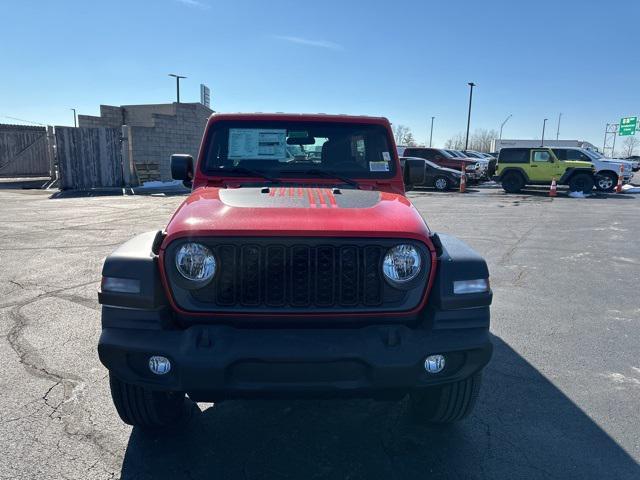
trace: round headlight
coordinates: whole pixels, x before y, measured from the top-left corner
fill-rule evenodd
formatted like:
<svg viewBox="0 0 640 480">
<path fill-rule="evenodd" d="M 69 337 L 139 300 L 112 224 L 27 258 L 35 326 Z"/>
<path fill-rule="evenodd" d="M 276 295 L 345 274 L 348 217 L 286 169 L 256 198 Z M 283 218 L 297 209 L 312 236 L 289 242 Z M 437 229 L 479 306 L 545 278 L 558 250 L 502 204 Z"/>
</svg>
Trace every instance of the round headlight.
<svg viewBox="0 0 640 480">
<path fill-rule="evenodd" d="M 209 248 L 199 243 L 184 243 L 178 250 L 176 254 L 176 266 L 179 273 L 185 278 L 191 281 L 202 283 L 209 281 L 214 275 L 217 267 L 215 257 Z"/>
<path fill-rule="evenodd" d="M 383 273 L 387 279 L 394 283 L 405 283 L 411 281 L 420 273 L 421 267 L 421 256 L 414 246 L 406 244 L 402 244 L 394 247 L 389 250 L 386 255 L 383 262 Z"/>
</svg>

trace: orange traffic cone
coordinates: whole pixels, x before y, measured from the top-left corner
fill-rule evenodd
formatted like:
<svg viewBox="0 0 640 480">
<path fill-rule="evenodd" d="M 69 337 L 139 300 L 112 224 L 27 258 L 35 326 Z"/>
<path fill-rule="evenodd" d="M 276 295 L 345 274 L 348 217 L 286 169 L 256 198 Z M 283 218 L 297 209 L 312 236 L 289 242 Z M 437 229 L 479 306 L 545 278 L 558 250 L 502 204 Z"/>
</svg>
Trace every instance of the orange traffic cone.
<svg viewBox="0 0 640 480">
<path fill-rule="evenodd" d="M 622 186 L 624 169 L 623 165 L 620 165 L 617 184 L 615 188 L 615 192 L 617 193 L 621 193 L 622 191 Z"/>
<path fill-rule="evenodd" d="M 549 195 L 551 197 L 556 197 L 557 195 L 557 185 L 555 177 L 553 177 L 552 180 L 550 188 Z"/>
<path fill-rule="evenodd" d="M 464 193 L 466 190 L 466 176 L 464 168 L 465 168 L 464 163 L 461 167 L 461 172 L 460 185 L 459 189 L 460 193 Z"/>
</svg>

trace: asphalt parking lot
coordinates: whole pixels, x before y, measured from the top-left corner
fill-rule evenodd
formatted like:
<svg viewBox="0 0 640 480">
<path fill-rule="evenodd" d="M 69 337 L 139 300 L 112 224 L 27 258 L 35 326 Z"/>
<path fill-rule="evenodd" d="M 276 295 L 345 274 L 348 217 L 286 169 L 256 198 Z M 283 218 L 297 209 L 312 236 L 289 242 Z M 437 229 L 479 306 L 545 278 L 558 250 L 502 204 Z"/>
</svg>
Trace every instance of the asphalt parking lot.
<svg viewBox="0 0 640 480">
<path fill-rule="evenodd" d="M 507 196 L 500 189 L 483 188 L 464 195 L 416 191 L 408 194 L 433 229 L 460 236 L 489 260 L 494 294 L 492 329 L 496 351 L 487 371 L 478 406 L 471 418 L 449 429 L 416 427 L 407 421 L 403 404 L 360 400 L 338 401 L 230 401 L 214 406 L 201 404 L 187 428 L 162 437 L 142 433 L 121 423 L 110 400 L 106 372 L 97 359 L 96 346 L 100 331 L 100 315 L 97 295 L 102 261 L 115 247 L 138 233 L 163 227 L 183 196 L 105 196 L 51 199 L 43 190 L 0 190 L 0 422 L 0 479 L 207 478 L 228 479 L 482 479 L 487 478 L 640 479 L 640 222 L 640 195 L 611 195 L 588 199 L 548 198 L 543 191 Z"/>
</svg>

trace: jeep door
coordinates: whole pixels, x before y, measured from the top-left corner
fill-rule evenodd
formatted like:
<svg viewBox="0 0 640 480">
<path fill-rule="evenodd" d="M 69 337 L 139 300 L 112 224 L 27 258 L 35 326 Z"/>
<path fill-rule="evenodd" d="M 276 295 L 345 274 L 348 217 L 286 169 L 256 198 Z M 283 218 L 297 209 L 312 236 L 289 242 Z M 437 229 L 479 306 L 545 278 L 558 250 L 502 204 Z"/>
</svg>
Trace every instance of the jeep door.
<svg viewBox="0 0 640 480">
<path fill-rule="evenodd" d="M 532 182 L 549 182 L 554 177 L 559 180 L 559 162 L 550 150 L 546 149 L 532 149 L 530 153 L 530 160 L 529 177 Z"/>
</svg>

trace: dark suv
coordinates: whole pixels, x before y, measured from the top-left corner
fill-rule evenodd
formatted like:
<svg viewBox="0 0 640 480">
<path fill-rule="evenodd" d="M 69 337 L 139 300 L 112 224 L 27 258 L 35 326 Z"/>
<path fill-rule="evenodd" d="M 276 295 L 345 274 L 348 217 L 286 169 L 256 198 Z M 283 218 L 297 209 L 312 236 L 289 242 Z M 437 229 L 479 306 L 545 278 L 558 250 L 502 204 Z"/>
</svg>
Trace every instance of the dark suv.
<svg viewBox="0 0 640 480">
<path fill-rule="evenodd" d="M 472 180 L 479 180 L 481 177 L 480 169 L 477 161 L 473 159 L 456 157 L 444 149 L 417 147 L 407 147 L 403 153 L 403 157 L 413 157 L 428 160 L 442 167 L 453 169 L 459 171 L 464 168 L 467 176 Z"/>
</svg>

